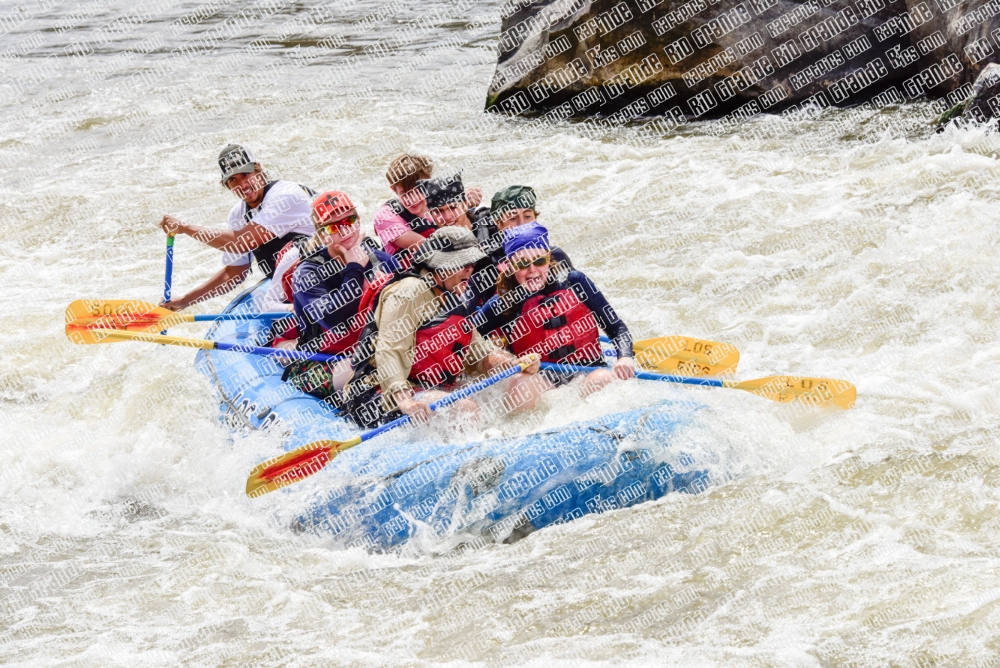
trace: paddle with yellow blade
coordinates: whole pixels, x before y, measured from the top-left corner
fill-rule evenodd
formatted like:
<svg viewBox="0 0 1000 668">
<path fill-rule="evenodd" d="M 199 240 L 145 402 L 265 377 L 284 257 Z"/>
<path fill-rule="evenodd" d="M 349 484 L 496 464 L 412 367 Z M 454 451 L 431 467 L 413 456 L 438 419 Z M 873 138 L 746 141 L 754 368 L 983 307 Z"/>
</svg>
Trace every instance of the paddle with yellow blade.
<svg viewBox="0 0 1000 668">
<path fill-rule="evenodd" d="M 633 345 L 637 365 L 646 370 L 686 376 L 714 376 L 735 374 L 740 357 L 739 352 L 735 347 L 729 344 L 697 339 L 681 336 L 670 336 L 636 341 Z"/>
<path fill-rule="evenodd" d="M 111 331 L 140 333 L 145 332 L 160 332 L 181 323 L 194 322 L 272 320 L 295 317 L 291 312 L 219 314 L 192 314 L 176 313 L 142 300 L 76 300 L 66 309 L 66 333 L 75 343 L 90 344 L 134 340 L 207 349 L 232 349 L 251 354 L 270 355 L 279 353 L 288 358 L 322 361 L 331 361 L 337 359 L 327 355 L 302 353 L 295 355 L 292 351 L 232 344 L 217 344 L 199 339 L 112 336 Z M 678 336 L 671 336 L 638 341 L 633 344 L 637 363 L 644 369 L 690 376 L 733 374 L 739 361 L 739 352 L 729 344 Z"/>
<path fill-rule="evenodd" d="M 275 320 L 295 317 L 291 312 L 212 314 L 191 314 L 177 313 L 150 303 L 138 300 L 76 300 L 70 304 L 66 311 L 66 330 L 68 334 L 85 330 L 115 330 L 131 332 L 154 332 L 161 331 L 182 323 L 228 320 L 239 321 L 249 321 L 258 319 Z M 99 343 L 122 339 L 111 339 L 106 336 L 99 336 L 98 340 L 78 341 L 80 343 Z"/>
<path fill-rule="evenodd" d="M 850 382 L 834 379 L 787 376 L 775 376 L 745 381 L 739 381 L 644 372 L 636 372 L 636 377 L 640 379 L 745 390 L 770 400 L 782 403 L 797 401 L 816 406 L 836 407 L 842 409 L 849 409 L 854 405 L 856 398 L 856 388 Z M 542 363 L 542 368 L 564 373 L 589 372 L 595 370 L 595 367 Z"/>
<path fill-rule="evenodd" d="M 135 341 L 211 350 L 235 351 L 240 353 L 264 356 L 275 356 L 290 359 L 323 362 L 336 362 L 345 358 L 322 353 L 312 353 L 304 351 L 255 346 L 242 343 L 219 342 L 206 339 L 187 338 L 168 335 L 162 335 L 147 331 L 131 331 L 111 329 L 72 328 L 67 326 L 66 331 L 68 338 L 75 344 L 91 344 L 126 341 Z"/>
<path fill-rule="evenodd" d="M 340 452 L 410 422 L 412 417 L 405 415 L 384 425 L 345 441 L 321 440 L 313 442 L 273 459 L 263 462 L 253 469 L 247 481 L 246 492 L 249 497 L 256 497 L 288 485 L 320 471 Z M 476 383 L 451 393 L 430 405 L 430 409 L 434 411 L 458 401 L 522 371 L 528 366 L 526 362 L 521 363 Z"/>
<path fill-rule="evenodd" d="M 81 325 L 79 320 L 67 322 L 66 333 L 72 342 L 79 344 L 94 344 L 125 341 L 134 341 L 197 348 L 207 350 L 225 350 L 263 356 L 278 356 L 290 359 L 324 362 L 335 362 L 344 358 L 328 354 L 267 347 L 261 347 L 240 343 L 219 342 L 206 339 L 189 338 L 158 334 L 153 331 L 159 329 L 162 320 L 153 320 L 127 322 L 123 320 L 117 321 L 121 329 L 110 329 L 100 326 L 100 320 L 95 317 L 95 324 Z M 670 364 L 674 361 L 669 358 L 660 358 L 659 363 Z M 691 365 L 684 367 L 674 363 L 675 368 L 693 370 Z M 712 367 L 700 366 L 702 374 L 708 373 L 704 369 Z M 287 314 L 263 314 L 279 317 Z M 235 320 L 242 318 L 240 316 L 225 319 Z"/>
</svg>

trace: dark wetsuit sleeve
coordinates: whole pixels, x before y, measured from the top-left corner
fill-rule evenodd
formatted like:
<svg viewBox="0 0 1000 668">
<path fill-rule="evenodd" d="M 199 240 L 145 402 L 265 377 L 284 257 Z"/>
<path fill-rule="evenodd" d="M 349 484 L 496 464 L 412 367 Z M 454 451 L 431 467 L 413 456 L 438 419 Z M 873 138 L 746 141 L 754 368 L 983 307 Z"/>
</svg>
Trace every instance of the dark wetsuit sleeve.
<svg viewBox="0 0 1000 668">
<path fill-rule="evenodd" d="M 374 253 L 379 260 L 382 266 L 381 268 L 382 272 L 388 274 L 402 272 L 402 267 L 398 259 L 393 255 L 381 250 L 376 250 Z"/>
<path fill-rule="evenodd" d="M 496 283 L 499 276 L 498 270 L 489 258 L 483 258 L 475 264 L 473 273 L 469 280 L 468 291 L 468 305 L 470 309 L 478 308 L 496 294 Z"/>
<path fill-rule="evenodd" d="M 489 333 L 507 324 L 507 320 L 501 310 L 498 297 L 494 296 L 489 299 L 483 306 L 469 318 L 482 336 L 487 337 Z"/>
<path fill-rule="evenodd" d="M 568 276 L 567 281 L 570 286 L 594 314 L 598 325 L 611 339 L 617 351 L 618 358 L 634 356 L 631 336 L 624 322 L 617 314 L 606 299 L 589 278 L 579 271 L 571 271 Z"/>
<path fill-rule="evenodd" d="M 559 262 L 569 271 L 574 271 L 575 269 L 567 253 L 559 247 L 551 247 L 550 251 L 553 262 Z"/>
<path fill-rule="evenodd" d="M 357 314 L 365 278 L 364 269 L 358 264 L 351 262 L 336 275 L 341 279 L 338 286 L 331 290 L 331 286 L 338 285 L 334 279 L 322 280 L 316 265 L 303 263 L 297 269 L 293 278 L 294 298 L 294 309 L 299 322 L 307 325 L 318 322 L 324 331 L 345 329 L 351 319 Z"/>
</svg>

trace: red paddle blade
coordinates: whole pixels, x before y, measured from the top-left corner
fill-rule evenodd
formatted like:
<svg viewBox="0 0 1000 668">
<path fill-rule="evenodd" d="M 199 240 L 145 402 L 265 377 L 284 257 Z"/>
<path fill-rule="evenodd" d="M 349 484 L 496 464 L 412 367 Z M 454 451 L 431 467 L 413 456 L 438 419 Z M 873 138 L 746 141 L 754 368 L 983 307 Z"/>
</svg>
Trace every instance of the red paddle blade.
<svg viewBox="0 0 1000 668">
<path fill-rule="evenodd" d="M 260 464 L 254 468 L 247 480 L 246 494 L 251 497 L 256 497 L 276 490 L 310 476 L 322 470 L 336 455 L 340 451 L 358 444 L 362 441 L 359 435 L 347 441 L 339 441 L 325 440 L 317 441 Z"/>
</svg>

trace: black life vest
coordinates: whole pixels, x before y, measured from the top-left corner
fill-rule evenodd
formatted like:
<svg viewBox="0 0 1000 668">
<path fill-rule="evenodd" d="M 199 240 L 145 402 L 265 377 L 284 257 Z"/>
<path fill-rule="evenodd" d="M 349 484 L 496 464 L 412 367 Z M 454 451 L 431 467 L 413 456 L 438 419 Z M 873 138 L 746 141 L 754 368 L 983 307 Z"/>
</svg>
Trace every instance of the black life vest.
<svg viewBox="0 0 1000 668">
<path fill-rule="evenodd" d="M 277 265 L 277 256 L 286 245 L 298 239 L 308 238 L 308 235 L 290 232 L 280 237 L 272 238 L 251 251 L 260 269 L 267 278 L 273 278 L 274 272 Z M 244 219 L 247 224 L 252 223 L 252 216 L 262 205 L 269 191 L 277 181 L 272 181 L 264 186 L 261 204 L 252 209 L 244 203 Z M 299 185 L 310 197 L 315 196 L 315 191 L 308 187 Z"/>
<path fill-rule="evenodd" d="M 473 232 L 481 249 L 488 255 L 492 253 L 498 245 L 502 250 L 503 242 L 503 236 L 499 234 L 497 227 L 493 221 L 489 208 L 485 207 L 479 207 L 479 208 L 467 210 L 466 214 L 472 226 Z"/>
</svg>

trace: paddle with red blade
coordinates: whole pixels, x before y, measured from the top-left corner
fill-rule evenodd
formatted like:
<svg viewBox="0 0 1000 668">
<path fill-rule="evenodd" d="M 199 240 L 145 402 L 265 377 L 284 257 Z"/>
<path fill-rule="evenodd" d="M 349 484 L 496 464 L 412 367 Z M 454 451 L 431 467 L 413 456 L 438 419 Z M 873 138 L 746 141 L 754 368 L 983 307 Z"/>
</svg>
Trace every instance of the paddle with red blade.
<svg viewBox="0 0 1000 668">
<path fill-rule="evenodd" d="M 326 440 L 319 440 L 262 463 L 253 469 L 247 481 L 246 492 L 249 497 L 256 497 L 281 488 L 316 473 L 321 470 L 340 452 L 410 422 L 410 415 L 405 415 L 373 430 L 344 441 Z M 430 405 L 432 411 L 436 410 L 469 396 L 522 371 L 529 365 L 525 361 L 521 363 L 481 381 L 451 393 Z"/>
</svg>

